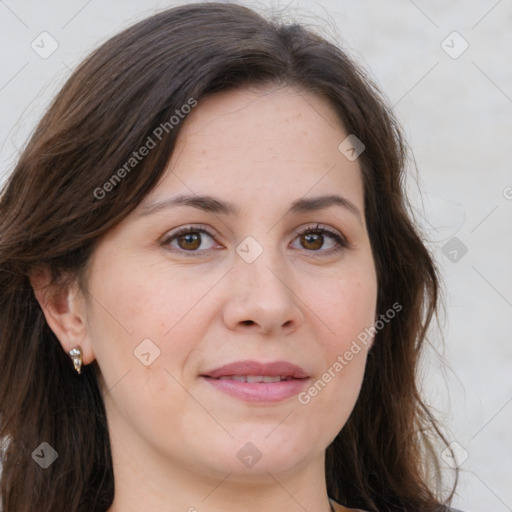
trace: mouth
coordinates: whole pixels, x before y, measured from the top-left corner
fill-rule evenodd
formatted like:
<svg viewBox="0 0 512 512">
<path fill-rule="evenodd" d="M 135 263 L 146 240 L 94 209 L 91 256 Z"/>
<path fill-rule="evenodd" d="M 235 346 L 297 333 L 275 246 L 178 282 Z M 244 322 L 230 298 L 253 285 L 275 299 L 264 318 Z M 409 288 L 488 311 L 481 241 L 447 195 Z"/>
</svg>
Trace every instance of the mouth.
<svg viewBox="0 0 512 512">
<path fill-rule="evenodd" d="M 291 380 L 295 377 L 276 376 L 260 375 L 231 375 L 227 376 L 223 376 L 216 378 L 219 380 L 232 380 L 240 382 L 257 383 L 272 383 L 279 382 L 287 380 Z"/>
<path fill-rule="evenodd" d="M 267 363 L 262 363 L 254 361 L 238 361 L 210 371 L 200 376 L 217 390 L 240 400 L 262 404 L 279 402 L 290 398 L 300 393 L 311 378 L 303 368 L 285 361 L 279 361 Z"/>
<path fill-rule="evenodd" d="M 202 375 L 204 376 L 216 379 L 226 377 L 241 377 L 245 378 L 250 377 L 278 377 L 283 380 L 288 379 L 296 379 L 309 378 L 309 374 L 301 366 L 286 361 L 261 362 L 250 360 L 243 360 L 230 363 L 209 371 Z"/>
</svg>

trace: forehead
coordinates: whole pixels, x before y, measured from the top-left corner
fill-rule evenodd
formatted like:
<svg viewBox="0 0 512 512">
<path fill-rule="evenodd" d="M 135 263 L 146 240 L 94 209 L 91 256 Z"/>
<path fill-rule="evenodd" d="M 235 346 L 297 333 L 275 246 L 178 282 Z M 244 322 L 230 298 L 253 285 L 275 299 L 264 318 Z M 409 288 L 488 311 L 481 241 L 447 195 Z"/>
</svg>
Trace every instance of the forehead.
<svg viewBox="0 0 512 512">
<path fill-rule="evenodd" d="M 348 136 L 336 112 L 327 100 L 317 95 L 292 87 L 257 87 L 251 86 L 223 92 L 204 98 L 186 118 L 166 174 L 144 202 L 164 199 L 174 194 L 188 194 L 228 196 L 242 208 L 285 201 L 290 202 L 309 195 L 340 193 L 347 197 L 363 211 L 364 194 L 360 167 L 357 161 L 348 160 L 337 147 Z"/>
</svg>

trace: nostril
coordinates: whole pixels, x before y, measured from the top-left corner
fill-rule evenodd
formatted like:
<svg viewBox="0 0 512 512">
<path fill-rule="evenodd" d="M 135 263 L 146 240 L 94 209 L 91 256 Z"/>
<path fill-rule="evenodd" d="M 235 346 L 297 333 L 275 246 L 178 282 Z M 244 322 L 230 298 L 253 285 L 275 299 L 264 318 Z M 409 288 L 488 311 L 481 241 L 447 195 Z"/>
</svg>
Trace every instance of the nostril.
<svg viewBox="0 0 512 512">
<path fill-rule="evenodd" d="M 242 321 L 242 324 L 247 325 L 251 325 L 255 323 L 256 322 L 249 320 L 245 320 L 247 321 Z"/>
</svg>

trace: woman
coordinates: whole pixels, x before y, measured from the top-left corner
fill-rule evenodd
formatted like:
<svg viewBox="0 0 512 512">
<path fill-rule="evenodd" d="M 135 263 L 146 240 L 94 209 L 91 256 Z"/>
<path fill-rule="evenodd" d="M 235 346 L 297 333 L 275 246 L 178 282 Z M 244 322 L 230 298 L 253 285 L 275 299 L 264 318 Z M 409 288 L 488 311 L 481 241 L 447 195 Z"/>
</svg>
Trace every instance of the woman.
<svg viewBox="0 0 512 512">
<path fill-rule="evenodd" d="M 264 511 L 448 511 L 431 483 L 438 472 L 438 427 L 421 399 L 415 381 L 418 357 L 438 301 L 438 271 L 409 218 L 402 188 L 405 152 L 398 126 L 373 85 L 342 51 L 299 25 L 279 25 L 240 5 L 211 3 L 182 6 L 148 18 L 106 42 L 75 71 L 41 121 L 5 187 L 0 201 L 0 405 L 3 446 L 2 502 L 4 511 Z"/>
</svg>

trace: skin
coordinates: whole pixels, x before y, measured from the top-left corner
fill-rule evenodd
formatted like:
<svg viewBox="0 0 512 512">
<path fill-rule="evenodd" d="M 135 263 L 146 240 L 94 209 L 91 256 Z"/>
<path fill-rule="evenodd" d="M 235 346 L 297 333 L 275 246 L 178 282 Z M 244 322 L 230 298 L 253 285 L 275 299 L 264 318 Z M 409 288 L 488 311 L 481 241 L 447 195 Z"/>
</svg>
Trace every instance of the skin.
<svg viewBox="0 0 512 512">
<path fill-rule="evenodd" d="M 85 364 L 98 364 L 112 443 L 116 492 L 110 512 L 161 511 L 328 511 L 324 466 L 325 450 L 349 418 L 360 389 L 369 345 L 363 348 L 306 406 L 295 397 L 271 405 L 248 403 L 220 392 L 199 376 L 206 371 L 237 360 L 290 361 L 306 369 L 313 383 L 349 348 L 353 340 L 375 321 L 377 285 L 374 263 L 364 217 L 364 191 L 359 161 L 349 161 L 337 148 L 348 135 L 330 106 L 323 98 L 292 87 L 246 87 L 202 99 L 187 117 L 166 174 L 141 205 L 101 240 L 88 265 L 85 291 L 74 285 L 60 292 L 47 293 L 48 273 L 32 275 L 32 282 L 49 324 L 67 351 L 80 344 Z M 207 212 L 188 206 L 177 206 L 142 215 L 148 205 L 180 194 L 207 194 L 232 203 L 240 209 L 238 216 Z M 336 205 L 313 212 L 286 214 L 293 201 L 336 193 L 356 205 L 361 217 Z M 336 253 L 337 242 L 328 234 L 313 241 L 296 233 L 298 229 L 319 223 L 339 232 L 351 245 Z M 162 244 L 172 231 L 192 224 L 209 230 L 214 237 L 201 233 L 197 245 L 178 238 Z M 161 354 L 147 367 L 133 354 L 143 339 L 151 339 Z M 250 235 L 264 250 L 254 262 L 248 264 L 235 250 Z M 250 468 L 241 463 L 236 453 L 249 441 L 261 452 L 261 459 Z"/>
</svg>

